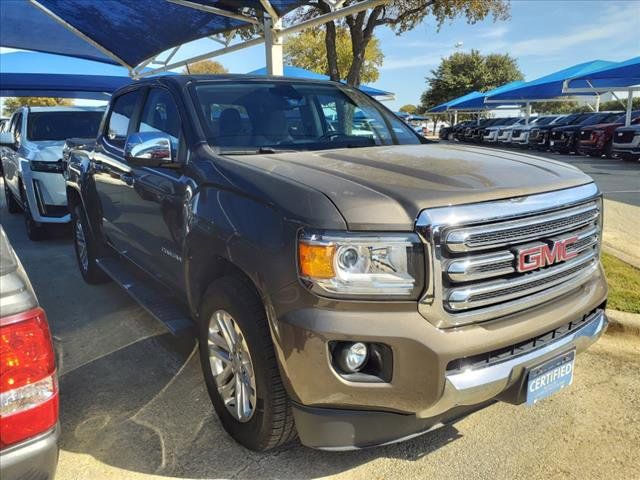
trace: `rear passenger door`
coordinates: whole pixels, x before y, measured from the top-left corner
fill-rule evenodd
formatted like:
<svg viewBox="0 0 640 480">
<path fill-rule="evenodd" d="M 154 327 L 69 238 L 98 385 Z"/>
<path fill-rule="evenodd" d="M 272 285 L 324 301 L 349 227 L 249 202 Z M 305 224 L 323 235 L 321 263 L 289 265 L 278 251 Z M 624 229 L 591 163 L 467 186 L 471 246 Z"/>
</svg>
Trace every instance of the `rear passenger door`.
<svg viewBox="0 0 640 480">
<path fill-rule="evenodd" d="M 107 120 L 101 133 L 93 156 L 91 160 L 91 170 L 98 198 L 103 232 L 109 243 L 117 250 L 125 256 L 134 257 L 138 256 L 136 250 L 144 248 L 136 240 L 129 237 L 130 227 L 124 223 L 129 221 L 126 212 L 127 206 L 123 199 L 129 189 L 130 169 L 124 160 L 124 147 L 127 135 L 133 129 L 134 121 L 134 116 L 138 110 L 143 99 L 142 95 L 143 90 L 139 88 L 118 95 L 112 101 Z"/>
</svg>

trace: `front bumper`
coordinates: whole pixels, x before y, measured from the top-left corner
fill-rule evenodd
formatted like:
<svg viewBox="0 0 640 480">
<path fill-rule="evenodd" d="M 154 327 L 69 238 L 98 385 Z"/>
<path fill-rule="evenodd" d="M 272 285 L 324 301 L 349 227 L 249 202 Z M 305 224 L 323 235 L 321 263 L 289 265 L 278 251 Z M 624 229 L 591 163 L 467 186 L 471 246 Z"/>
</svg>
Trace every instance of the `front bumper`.
<svg viewBox="0 0 640 480">
<path fill-rule="evenodd" d="M 44 434 L 11 447 L 0 452 L 0 477 L 4 480 L 35 479 L 43 480 L 54 479 L 58 461 L 58 441 L 60 434 L 60 429 L 58 425 L 55 428 Z"/>
<path fill-rule="evenodd" d="M 579 353 L 600 336 L 606 327 L 606 319 L 602 311 L 579 328 L 553 342 L 522 355 L 516 355 L 486 367 L 461 373 L 449 367 L 456 361 L 500 350 L 551 332 L 601 307 L 606 299 L 607 289 L 602 269 L 598 268 L 591 278 L 579 288 L 548 303 L 492 321 L 445 329 L 435 327 L 418 312 L 416 306 L 404 302 L 381 304 L 320 300 L 312 307 L 293 309 L 281 315 L 273 324 L 275 345 L 286 389 L 297 406 L 295 415 L 301 418 L 298 433 L 303 444 L 319 448 L 344 449 L 383 444 L 414 436 L 495 400 L 520 403 L 524 373 L 527 367 L 540 363 L 562 351 L 575 347 Z M 386 344 L 393 351 L 391 382 L 358 382 L 347 380 L 333 369 L 328 344 L 333 341 L 358 341 Z M 292 303 L 307 303 L 299 295 Z M 286 296 L 289 307 L 296 296 Z M 378 426 L 366 427 L 379 421 Z M 282 305 L 274 305 L 278 312 Z"/>
<path fill-rule="evenodd" d="M 62 173 L 40 172 L 31 170 L 28 162 L 23 161 L 21 167 L 21 171 L 24 188 L 26 193 L 31 214 L 34 220 L 39 223 L 53 223 L 62 224 L 70 222 L 71 217 L 67 209 L 66 186 Z"/>
<path fill-rule="evenodd" d="M 532 351 L 486 367 L 471 369 L 445 376 L 445 386 L 440 401 L 429 411 L 414 415 L 389 412 L 307 407 L 294 403 L 293 412 L 301 442 L 309 447 L 328 450 L 350 450 L 389 444 L 410 439 L 443 425 L 449 424 L 460 418 L 485 407 L 498 400 L 516 404 L 524 400 L 524 387 L 528 369 L 575 347 L 579 353 L 596 341 L 606 329 L 608 323 L 603 310 L 597 310 L 579 328 L 557 340 Z"/>
</svg>

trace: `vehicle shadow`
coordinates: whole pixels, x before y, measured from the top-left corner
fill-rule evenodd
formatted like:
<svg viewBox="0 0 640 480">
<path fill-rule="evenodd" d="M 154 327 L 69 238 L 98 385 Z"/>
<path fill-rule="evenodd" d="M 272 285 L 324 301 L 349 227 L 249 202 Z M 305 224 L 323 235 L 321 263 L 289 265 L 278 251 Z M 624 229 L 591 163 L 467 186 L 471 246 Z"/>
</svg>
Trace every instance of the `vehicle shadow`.
<svg viewBox="0 0 640 480">
<path fill-rule="evenodd" d="M 353 452 L 325 452 L 308 449 L 296 443 L 268 453 L 252 453 L 234 442 L 223 430 L 214 412 L 203 383 L 197 351 L 193 338 L 164 334 L 141 340 L 63 374 L 60 381 L 61 398 L 62 450 L 90 455 L 102 463 L 133 472 L 185 478 L 232 478 L 253 479 L 282 478 L 287 479 L 316 478 L 346 471 L 380 457 L 399 458 L 406 460 L 417 460 L 462 437 L 454 426 L 448 426 L 401 444 Z"/>
</svg>

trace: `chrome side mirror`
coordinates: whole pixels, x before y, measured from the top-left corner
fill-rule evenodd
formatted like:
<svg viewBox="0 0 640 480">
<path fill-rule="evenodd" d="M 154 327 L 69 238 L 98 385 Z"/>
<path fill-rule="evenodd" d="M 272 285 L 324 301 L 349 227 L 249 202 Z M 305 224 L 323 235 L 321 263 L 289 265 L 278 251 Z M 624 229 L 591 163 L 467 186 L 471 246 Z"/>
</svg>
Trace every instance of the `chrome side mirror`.
<svg viewBox="0 0 640 480">
<path fill-rule="evenodd" d="M 151 167 L 169 164 L 174 162 L 171 142 L 171 138 L 166 134 L 159 132 L 139 132 L 130 134 L 127 138 L 125 143 L 124 154 L 125 159 L 130 165 L 137 166 L 147 166 Z"/>
</svg>

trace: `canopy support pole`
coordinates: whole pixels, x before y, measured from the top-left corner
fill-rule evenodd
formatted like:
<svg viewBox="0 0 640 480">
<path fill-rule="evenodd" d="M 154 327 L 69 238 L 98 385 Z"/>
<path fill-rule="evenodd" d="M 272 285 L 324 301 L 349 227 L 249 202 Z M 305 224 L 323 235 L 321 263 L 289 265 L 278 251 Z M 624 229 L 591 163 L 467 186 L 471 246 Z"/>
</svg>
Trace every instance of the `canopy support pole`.
<svg viewBox="0 0 640 480">
<path fill-rule="evenodd" d="M 625 126 L 630 126 L 631 122 L 632 105 L 633 99 L 633 90 L 629 89 L 628 93 L 626 109 L 625 124 Z"/>
<path fill-rule="evenodd" d="M 281 33 L 282 27 L 282 21 L 280 18 L 274 19 L 267 17 L 264 21 L 264 32 L 267 75 L 271 75 L 284 76 L 283 46 L 283 38 Z"/>
<path fill-rule="evenodd" d="M 532 112 L 531 103 L 529 102 L 527 102 L 525 108 L 525 125 L 529 125 L 529 121 L 531 116 L 531 110 Z"/>
<path fill-rule="evenodd" d="M 599 93 L 598 95 L 596 95 L 595 107 L 594 108 L 595 112 L 599 112 L 600 110 L 600 104 L 601 98 Z"/>
<path fill-rule="evenodd" d="M 454 110 L 454 115 L 453 119 L 454 121 L 454 125 L 458 123 L 458 111 L 456 110 Z"/>
</svg>

